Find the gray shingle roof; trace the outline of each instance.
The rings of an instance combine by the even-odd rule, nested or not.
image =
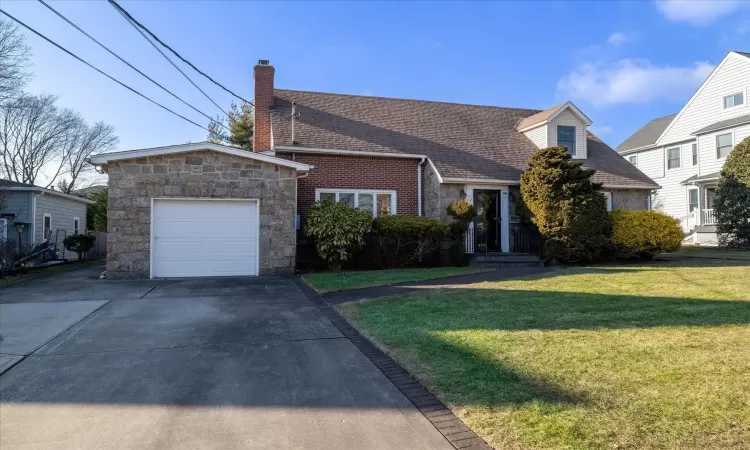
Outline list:
[[[283,90],[276,89],[275,94],[275,110],[271,117],[275,145],[291,146],[291,102],[295,102],[299,113],[296,123],[296,145],[301,147],[404,154],[422,154],[428,156],[443,178],[493,179],[518,181],[537,147],[523,134],[515,129],[523,119],[541,112],[537,110],[470,105],[427,101]],[[585,166],[596,169],[595,181],[613,185],[656,186],[654,182],[596,137],[588,134],[588,158],[584,161]]]
[[[716,122],[692,133],[692,135],[698,135],[731,127],[744,124],[750,123],[750,114],[741,116]]]
[[[650,145],[656,142],[656,141],[666,129],[675,117],[676,117],[677,113],[652,120],[629,137],[618,146],[615,150],[620,153],[630,150]]]
[[[6,188],[15,187],[38,187],[33,185],[29,184],[22,183],[10,180],[4,179],[0,179],[0,187],[8,187]]]
[[[735,53],[737,53],[743,56],[750,58],[750,53],[735,51]]]

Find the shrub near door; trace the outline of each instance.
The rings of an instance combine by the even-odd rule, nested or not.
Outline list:
[[[611,213],[612,221],[612,242],[616,252],[616,256],[620,258],[628,258],[651,259],[658,254],[663,253],[673,252],[679,249],[683,238],[683,233],[678,220],[665,214],[655,211],[634,211],[616,210]]]

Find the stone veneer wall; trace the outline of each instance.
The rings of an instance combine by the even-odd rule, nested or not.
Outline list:
[[[107,260],[108,278],[148,278],[150,273],[150,242],[151,198],[260,198],[259,275],[290,274],[295,268],[295,239],[296,169],[210,151],[200,151],[187,153],[148,157],[114,162],[109,165],[109,194]]]
[[[423,201],[424,215],[441,221],[445,223],[449,223],[453,220],[448,215],[446,211],[447,206],[460,198],[460,193],[464,186],[460,184],[441,184],[438,179],[437,175],[429,164],[425,164],[423,175]]]
[[[649,190],[622,190],[614,189],[610,191],[612,195],[612,203],[613,209],[619,209],[635,211],[638,210],[644,210],[648,209],[648,202]]]

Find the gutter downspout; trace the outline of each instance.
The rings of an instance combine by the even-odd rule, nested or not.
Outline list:
[[[426,161],[427,157],[423,157],[418,164],[418,181],[417,179],[418,184],[417,188],[418,198],[418,216],[422,216],[422,167]]]

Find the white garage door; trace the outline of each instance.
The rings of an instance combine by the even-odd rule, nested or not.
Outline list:
[[[259,218],[257,200],[187,200],[155,199],[153,203],[152,220],[152,277],[232,276],[245,275],[257,275]]]

